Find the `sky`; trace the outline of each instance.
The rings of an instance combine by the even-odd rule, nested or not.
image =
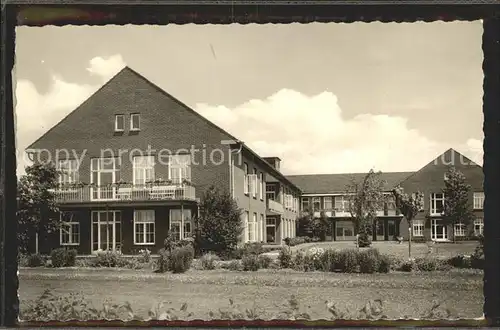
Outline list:
[[[80,104],[122,68],[128,66],[243,141],[261,156],[277,156],[281,158],[281,171],[285,174],[300,174],[366,172],[373,169],[385,172],[417,170],[448,149],[453,148],[481,165],[483,136],[482,91],[483,81],[481,39],[483,29],[480,21],[471,22],[393,23],[327,23],[267,25],[228,25],[110,26],[18,27],[16,31],[16,63],[14,71],[18,174],[23,174],[28,161],[23,150]]]

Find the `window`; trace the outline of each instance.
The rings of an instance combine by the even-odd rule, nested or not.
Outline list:
[[[59,184],[62,185],[72,184],[77,182],[79,177],[78,172],[78,160],[70,159],[72,160],[59,160],[58,164],[59,178]]]
[[[263,241],[264,240],[263,235],[263,231],[265,223],[264,216],[263,214],[260,214],[260,223],[258,228],[259,230],[258,239],[259,241]]]
[[[412,235],[418,237],[423,237],[424,229],[424,220],[413,220],[412,223]]]
[[[247,211],[246,210],[243,214],[244,218],[243,219],[243,223],[245,234],[245,240],[248,240],[250,230],[249,227],[249,212]]]
[[[175,184],[179,184],[186,180],[191,181],[191,158],[189,153],[184,155],[175,155],[169,156],[169,179]]]
[[[313,202],[312,200],[313,206],[313,210],[315,211],[319,211],[321,208],[321,198],[319,197],[313,197]]]
[[[474,232],[475,236],[483,235],[484,223],[484,222],[483,218],[476,218],[474,221]]]
[[[444,181],[447,181],[448,179],[448,174],[446,173],[444,173],[444,178],[443,176]]]
[[[154,171],[154,156],[135,156],[133,159],[133,185],[143,185],[148,182],[153,181],[155,176]]]
[[[430,198],[430,214],[433,215],[442,214],[444,210],[444,194],[442,193],[431,193]]]
[[[335,203],[334,208],[335,206],[335,211],[342,212],[348,212],[349,210],[349,200],[344,196],[335,196]]]
[[[253,187],[252,191],[253,197],[256,198],[257,196],[257,179],[258,181],[257,173],[257,169],[255,168],[253,169],[253,173],[252,182],[253,180],[252,189]]]
[[[484,201],[484,192],[474,192],[473,195],[473,208],[476,209],[483,209]]]
[[[260,173],[259,189],[260,199],[263,200],[264,198],[264,193],[263,189],[264,185],[264,174],[262,173]]]
[[[115,132],[122,132],[124,131],[125,119],[124,115],[115,115]]]
[[[146,244],[151,245],[155,244],[155,215],[154,210],[135,210],[134,213],[134,244],[139,245]]]
[[[324,197],[324,209],[327,210],[331,210],[333,207],[332,201],[332,197],[330,196],[328,197]]]
[[[120,170],[121,162],[120,158],[114,157],[116,158],[91,158],[91,183],[92,183],[98,186],[106,186],[120,181]],[[110,195],[112,191],[108,189],[103,190],[94,190],[93,199],[108,199],[113,196]]]
[[[244,163],[244,192],[245,194],[249,194],[249,185],[248,168],[248,164],[246,163]]]
[[[256,225],[257,227],[257,213],[253,213],[253,216],[251,220],[248,224],[248,241],[253,242],[255,242],[257,238],[256,239],[257,230]]]
[[[308,197],[303,197],[302,200],[302,210],[304,211],[308,210],[309,206],[309,203],[310,201]]]
[[[131,114],[130,119],[130,130],[133,131],[139,131],[140,129],[140,115],[138,114]]]
[[[454,226],[454,235],[457,237],[461,237],[465,236],[466,231],[466,227],[465,224],[461,223],[456,223]]]
[[[74,217],[73,213],[69,212],[61,212],[60,216],[61,216],[60,239],[60,245],[79,245],[80,241],[80,224]]]
[[[183,209],[183,213],[181,209],[170,209],[170,231],[173,235],[174,240],[180,240],[190,238],[192,235],[192,215],[190,209]]]

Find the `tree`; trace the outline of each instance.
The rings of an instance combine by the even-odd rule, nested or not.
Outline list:
[[[346,195],[348,199],[348,207],[355,224],[355,229],[359,236],[358,242],[360,247],[363,247],[371,245],[371,237],[373,234],[373,224],[377,216],[377,211],[383,210],[385,199],[383,192],[385,183],[380,177],[381,172],[375,172],[371,169],[360,182],[352,178],[346,188]]]
[[[195,219],[196,225],[196,235],[197,249],[203,251],[212,251],[218,253],[228,252],[236,248],[240,239],[243,229],[241,218],[241,211],[238,207],[235,200],[227,192],[223,192],[211,185],[204,193],[201,199],[199,217]]]
[[[303,236],[312,237],[313,235],[312,223],[314,218],[314,214],[309,208],[308,210],[304,210],[304,213],[299,217],[297,222],[298,224],[297,232],[297,236]]]
[[[413,225],[412,227],[413,220],[417,215],[422,208],[423,194],[419,192],[409,195],[405,193],[402,187],[398,186],[393,190],[393,193],[397,210],[403,215],[407,222],[409,227],[409,233],[408,248],[409,258],[411,258],[411,247],[412,233]]]
[[[450,225],[454,228],[456,224],[462,224],[467,228],[473,220],[474,216],[472,208],[469,199],[471,189],[470,185],[466,183],[466,177],[459,171],[452,167],[446,172],[445,188],[442,191],[444,195],[443,219],[446,225]],[[455,235],[453,235],[453,240],[455,243]]]
[[[324,212],[320,212],[320,217],[312,217],[310,225],[312,231],[313,237],[317,237],[318,238],[322,241],[326,241],[326,235],[329,228],[329,221]]]
[[[55,201],[55,196],[53,190],[57,185],[58,171],[51,165],[35,164],[26,168],[26,174],[21,177],[18,184],[17,196],[18,208],[17,212],[18,222],[18,238],[20,250],[27,253],[29,241],[41,233],[50,233],[59,229],[60,223],[59,209]],[[38,252],[38,245],[36,249]]]

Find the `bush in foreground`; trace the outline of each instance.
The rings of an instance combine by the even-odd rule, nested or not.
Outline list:
[[[186,272],[190,268],[194,258],[194,250],[193,246],[189,245],[184,246],[171,249],[171,250],[164,248],[159,251],[159,257],[157,265],[157,271],[160,272],[172,271],[174,273],[182,273]]]
[[[31,254],[27,256],[26,255],[25,260],[21,261],[28,267],[40,267],[45,265],[45,257],[40,254]]]
[[[287,268],[291,268],[292,264],[292,255],[290,249],[286,248],[287,247],[282,247],[278,256],[280,267],[285,269]]]
[[[208,253],[203,255],[200,259],[201,265],[203,270],[212,270],[216,269],[216,264],[218,260],[219,262],[219,257],[214,253],[210,252]]]
[[[50,254],[52,266],[57,268],[62,267],[71,267],[75,266],[76,260],[77,251],[73,249],[59,248],[58,248],[51,251],[51,256]]]
[[[259,270],[260,266],[259,258],[257,255],[253,255],[249,254],[250,255],[246,255],[241,259],[244,272],[245,271],[255,271]]]

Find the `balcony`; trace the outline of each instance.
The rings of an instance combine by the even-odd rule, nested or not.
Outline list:
[[[88,185],[68,187],[59,187],[53,190],[56,202],[61,204],[68,203],[102,202],[109,201],[153,201],[176,200],[183,200],[196,201],[195,189],[192,185],[184,184],[164,184],[142,185],[110,185],[102,186]]]
[[[279,214],[283,214],[284,212],[284,208],[282,204],[271,199],[267,199],[267,209],[272,213]]]

